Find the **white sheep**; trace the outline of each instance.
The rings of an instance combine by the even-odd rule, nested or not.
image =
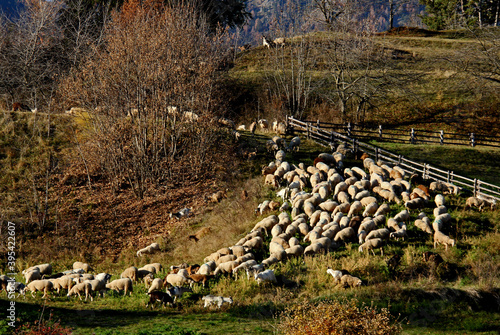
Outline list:
[[[91,301],[93,301],[92,292],[92,287],[90,283],[88,282],[83,282],[73,286],[68,292],[67,297],[70,297],[74,295],[78,295],[80,300],[82,299],[81,294],[85,294],[85,300],[86,302],[89,296],[90,296]]]
[[[381,252],[381,255],[383,255],[383,247],[386,243],[380,238],[374,238],[372,239],[366,240],[363,244],[359,246],[359,252],[361,253],[365,250],[369,251],[370,249],[375,257],[374,249],[379,248],[380,248]]]
[[[445,199],[443,195],[441,194],[437,194],[435,197],[435,203],[437,207],[442,206],[446,205],[445,204]]]
[[[132,295],[133,289],[133,284],[131,279],[129,278],[122,278],[120,279],[116,279],[105,285],[105,288],[117,291],[117,292],[124,291],[124,297],[128,292],[131,296]]]
[[[153,292],[151,291],[157,290],[159,291],[163,289],[163,280],[159,278],[154,278],[148,290],[148,293]]]
[[[90,283],[92,287],[92,291],[98,293],[99,296],[104,297],[104,294],[106,290],[106,280],[94,279],[92,280],[85,280],[85,281]]]
[[[205,308],[210,306],[214,304],[216,304],[218,308],[221,308],[224,303],[232,304],[234,302],[233,301],[232,297],[225,297],[212,295],[202,296],[202,300],[205,302],[204,305]]]
[[[138,277],[138,271],[137,267],[133,266],[131,266],[123,271],[120,276],[120,278],[130,278],[133,282],[137,281]]]
[[[437,247],[438,244],[442,244],[445,246],[445,250],[447,250],[448,246],[453,247],[454,247],[456,243],[455,239],[452,239],[448,236],[439,231],[435,231],[434,236],[434,248],[438,248]]]
[[[259,286],[261,282],[270,282],[277,283],[277,281],[273,270],[265,270],[265,271],[258,273],[254,274],[254,278],[257,282]]]
[[[160,250],[160,247],[158,243],[153,243],[148,246],[144,248],[137,251],[137,256],[140,257],[144,254],[151,254],[155,252]]]
[[[300,137],[296,136],[291,139],[288,145],[287,151],[293,151],[298,152],[299,150],[300,144],[301,142]]]
[[[35,280],[39,280],[42,279],[42,276],[38,268],[31,268],[31,270],[23,272],[23,273],[25,277],[25,283],[27,284]]]
[[[378,238],[388,240],[390,236],[390,230],[386,228],[381,228],[379,229],[373,230],[369,233],[367,235],[365,239],[365,241],[369,241],[367,240]]]
[[[334,270],[329,267],[328,268],[326,272],[332,276],[335,284],[338,284],[342,277],[342,271],[336,270]]]
[[[77,261],[73,263],[73,270],[82,269],[87,273],[90,271],[94,271],[93,270],[88,263],[85,263]]]
[[[34,297],[34,293],[38,292],[36,291],[44,292],[42,298],[45,298],[47,295],[47,293],[53,290],[53,283],[49,280],[35,280],[31,282],[26,286],[25,291],[31,291],[32,293],[32,297]]]
[[[360,287],[362,284],[362,280],[359,278],[346,274],[342,276],[340,282],[343,287],[353,287],[351,288]]]
[[[233,261],[231,261],[219,264],[215,270],[214,273],[215,276],[219,274],[219,273],[223,273],[231,274],[234,268],[238,266],[241,263],[235,260]],[[180,285],[173,285],[176,286],[182,286]]]
[[[427,217],[423,217],[422,219],[417,219],[414,224],[416,227],[429,234],[433,234],[434,231],[433,230],[430,221],[431,220]]]
[[[62,277],[54,279],[49,279],[52,281],[53,285],[53,289],[56,290],[59,295],[61,289],[65,289],[69,291],[75,283],[73,280],[73,278],[65,276],[62,276]]]

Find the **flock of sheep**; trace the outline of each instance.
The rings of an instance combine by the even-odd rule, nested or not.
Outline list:
[[[419,229],[433,236],[434,248],[441,244],[446,248],[456,246],[456,240],[445,234],[452,219],[447,209],[444,194],[456,194],[461,190],[456,185],[435,181],[426,186],[399,167],[382,162],[376,162],[366,154],[362,155],[363,167],[345,167],[344,159],[348,151],[341,145],[332,153],[321,153],[315,159],[313,165],[307,166],[303,163],[289,164],[284,158],[299,149],[300,137],[293,138],[288,145],[277,135],[268,142],[268,150],[275,155],[275,159],[262,169],[265,184],[275,188],[277,197],[260,203],[255,213],[264,217],[243,237],[232,246],[221,248],[206,257],[201,265],[182,264],[170,267],[170,273],[162,279],[158,277],[163,268],[160,263],[147,264],[141,268],[129,267],[122,272],[119,279],[111,280],[111,275],[106,273],[90,274],[94,270],[86,263],[74,262],[73,269],[53,274],[51,264],[41,264],[24,270],[25,284],[4,276],[0,276],[1,287],[6,291],[21,293],[42,291],[45,298],[50,291],[66,290],[68,297],[76,295],[92,300],[96,295],[102,297],[107,289],[132,294],[134,285],[142,280],[148,290],[149,297],[146,306],[159,302],[174,304],[177,298],[189,291],[194,283],[206,284],[215,277],[222,275],[236,276],[245,271],[248,281],[251,277],[258,283],[278,283],[272,265],[291,258],[330,252],[350,243],[358,243],[359,252],[382,250],[392,240],[408,238],[408,226],[412,224]],[[328,268],[326,272],[333,277],[335,283],[345,287],[359,287],[363,281],[345,271]],[[207,295],[202,298],[205,307],[234,302],[231,297]],[[471,197],[467,201],[467,207],[477,207],[481,210],[488,206],[494,208],[495,204],[483,199]],[[156,252],[160,249],[156,242],[137,251],[137,257]],[[391,207],[392,203],[405,206],[404,210],[391,217]],[[210,232],[210,228],[204,228],[203,232],[192,236],[195,241]],[[422,209],[434,207],[431,220]],[[264,129],[269,125],[260,119],[253,127],[258,124]],[[419,213],[416,220],[410,222],[410,213]],[[273,131],[280,132],[277,121],[273,126]]]

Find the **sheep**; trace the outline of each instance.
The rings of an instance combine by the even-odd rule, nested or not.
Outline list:
[[[444,213],[446,214],[441,214],[435,217],[434,222],[433,220],[432,226],[435,232],[437,231],[441,231],[444,225],[444,224],[448,223],[451,219],[451,215],[448,213]]]
[[[372,216],[375,217],[379,215],[384,215],[389,213],[390,211],[390,207],[387,203],[383,203],[385,204],[380,205],[378,209],[374,215]]]
[[[25,277],[25,283],[28,284],[33,281],[42,279],[42,276],[38,268],[33,268],[29,271],[27,271],[23,273]]]
[[[226,255],[222,256],[216,261],[216,265],[218,266],[223,263],[231,261],[234,261],[238,258],[236,257],[238,256],[230,254],[232,255]]]
[[[335,236],[334,239],[335,242],[337,242],[341,241],[346,242],[352,239],[356,234],[352,227],[346,227],[338,232]]]
[[[148,293],[150,293],[155,290],[162,290],[163,288],[163,280],[159,278],[155,278],[152,282],[148,290]]]
[[[359,287],[362,285],[362,281],[360,278],[356,277],[346,274],[347,275],[343,275],[340,280],[340,284],[344,287],[350,287],[352,288]]]
[[[409,211],[409,210],[420,209],[425,208],[426,204],[426,202],[424,198],[419,197],[405,202],[404,204],[405,208]]]
[[[120,276],[120,278],[130,278],[133,282],[137,281],[138,277],[138,270],[135,266],[131,266],[123,271]]]
[[[289,258],[293,256],[298,257],[304,254],[304,248],[300,245],[295,245],[293,246],[288,247],[290,248],[285,249],[288,259]]]
[[[446,214],[447,213],[447,209],[446,206],[442,205],[439,206],[435,208],[434,207],[433,214],[436,218],[437,217],[442,214]]]
[[[300,144],[301,142],[300,137],[296,136],[297,137],[293,137],[290,141],[287,148],[288,151],[293,151],[298,152],[299,150]]]
[[[273,43],[277,46],[283,47],[285,44],[285,38],[281,37],[280,37],[273,39]]]
[[[466,199],[466,202],[465,209],[468,209],[474,207],[478,207],[479,211],[483,211],[486,206],[489,206],[492,211],[496,208],[496,201],[477,197],[470,197]]]
[[[170,295],[166,293],[159,291],[153,291],[147,293],[149,296],[149,300],[146,304],[146,309],[150,304],[153,308],[155,304],[158,300],[163,306],[164,308],[167,303],[173,305],[174,302]]]
[[[397,222],[408,222],[409,218],[410,218],[410,214],[409,214],[408,210],[403,210],[397,214],[396,215],[394,218]]]
[[[163,268],[161,264],[159,263],[151,263],[143,266],[142,269],[145,269],[153,273],[153,274],[157,274],[157,273],[161,272],[162,268]]]
[[[218,265],[214,272],[214,274],[215,276],[219,274],[220,273],[226,273],[231,274],[233,269],[239,265],[241,263],[237,261],[230,261],[228,262],[222,263]],[[182,286],[180,285],[175,285],[178,286]]]
[[[390,233],[390,238],[395,238],[393,239],[399,240],[399,238],[402,238],[403,240],[408,237],[406,226],[407,225],[403,225],[401,228],[394,232]]]
[[[23,283],[11,280],[9,281],[8,281],[7,285],[4,289],[7,293],[9,295],[13,293],[19,293],[21,296],[21,293],[24,297],[25,293],[25,289],[26,287]]]
[[[442,244],[445,246],[445,250],[447,250],[448,246],[453,247],[454,247],[456,243],[455,239],[452,239],[448,236],[439,231],[435,231],[434,236],[434,248],[438,248],[437,247],[438,244]]]
[[[367,239],[364,243],[360,245],[358,249],[361,254],[364,250],[370,251],[368,250],[371,250],[375,257],[374,249],[379,247],[381,251],[381,255],[383,255],[383,247],[386,243],[380,238],[375,238],[371,239]]]
[[[144,254],[151,254],[155,252],[156,251],[160,250],[160,247],[158,243],[153,243],[148,246],[144,248],[137,251],[136,255],[139,257],[140,257]]]
[[[88,282],[83,282],[73,286],[68,292],[67,297],[70,297],[74,295],[78,295],[80,300],[82,300],[81,295],[82,293],[85,294],[85,300],[86,302],[89,296],[90,296],[91,301],[93,301],[92,292],[92,287],[90,283]]]
[[[32,297],[34,297],[34,293],[38,292],[36,291],[44,292],[42,298],[45,298],[47,295],[47,293],[53,290],[53,283],[49,280],[35,280],[33,281],[32,281],[26,286],[25,291],[31,291],[32,293]]]
[[[377,211],[379,207],[377,203],[375,202],[373,202],[365,206],[365,209],[362,214],[363,217],[368,217],[374,215],[376,211]]]
[[[433,229],[432,229],[430,221],[428,217],[425,217],[421,219],[417,219],[414,224],[416,227],[429,234],[433,234]]]
[[[122,279],[117,279],[110,282],[105,285],[105,288],[117,291],[117,292],[124,291],[124,297],[128,292],[130,296],[131,294],[132,296],[133,288],[133,284],[131,279],[129,278],[120,278]]]
[[[273,270],[265,270],[265,271],[258,273],[254,274],[254,278],[257,282],[259,286],[262,282],[272,282],[276,284],[277,284],[277,281]]]
[[[369,241],[367,240],[378,238],[387,240],[390,236],[390,230],[386,228],[380,228],[382,229],[373,230],[369,233],[367,235],[365,239],[365,241]]]
[[[272,266],[271,265],[279,262],[278,258],[276,258],[276,257],[272,255],[266,259],[265,259],[260,263],[262,264],[266,267]]]
[[[203,301],[204,299],[204,308],[211,306],[213,304],[217,304],[217,308],[221,308],[224,303],[232,304],[234,302],[233,301],[232,297],[226,297],[210,295],[209,295],[201,297]]]
[[[376,228],[376,226],[374,220],[370,219],[366,220],[364,220],[360,225],[358,229],[358,235],[361,231],[365,231],[367,235],[369,233]]]
[[[304,255],[312,255],[317,254],[323,250],[325,250],[324,245],[320,243],[316,242],[313,243],[305,248],[304,251]]]
[[[360,201],[354,201],[350,206],[350,208],[347,216],[350,217],[351,217],[355,214],[361,213],[363,210],[363,206]]]
[[[85,263],[77,261],[73,263],[73,270],[82,269],[87,273],[90,271],[94,271],[93,270],[88,263]]]
[[[53,279],[51,280],[53,284],[53,289],[55,289],[59,295],[61,289],[71,290],[72,286],[76,284],[73,280],[73,278],[64,276],[59,278]]]
[[[437,194],[435,197],[435,201],[436,207],[444,206],[445,204],[445,199],[443,195],[441,194]]]
[[[172,287],[167,289],[166,292],[168,294],[172,297],[173,297],[173,301],[175,304],[176,299],[182,297],[183,294],[187,292],[193,292],[191,288],[190,287],[188,288],[180,286],[181,287],[175,286]]]
[[[343,276],[342,271],[338,270],[334,270],[329,267],[328,268],[326,272],[332,276],[335,284],[338,284],[342,277]]]
[[[269,129],[269,122],[265,119],[261,119],[256,123],[258,123],[261,129],[261,130],[266,131],[270,130]]]
[[[197,274],[192,274],[188,277],[193,281],[189,284],[191,288],[194,283],[202,283],[204,288],[205,286],[206,288],[206,283],[207,283],[209,279],[213,278],[213,275]]]
[[[41,264],[33,266],[27,269],[22,272],[23,276],[26,272],[29,272],[35,269],[37,267],[41,275],[48,275],[52,274],[52,265],[48,263],[44,263],[46,264]]]
[[[249,240],[244,243],[243,246],[248,248],[249,249],[255,249],[253,250],[261,249],[263,246],[263,241],[262,237],[258,236],[256,236]]]
[[[91,284],[93,293],[94,292],[98,292],[98,295],[104,297],[104,293],[106,289],[106,280],[98,279],[94,279],[92,280],[85,280],[85,282],[89,282]]]
[[[272,229],[279,221],[278,217],[275,215],[271,215],[257,223],[251,231],[255,231],[261,227],[265,229],[266,233]]]

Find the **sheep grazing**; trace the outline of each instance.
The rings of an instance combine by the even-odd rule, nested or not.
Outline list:
[[[109,289],[117,291],[117,292],[124,291],[124,297],[128,292],[131,296],[133,291],[133,287],[132,280],[129,278],[120,278],[122,279],[117,279],[105,285],[106,289]]]
[[[52,273],[52,265],[48,263],[44,263],[46,264],[41,264],[33,266],[23,271],[22,274],[24,274],[27,272],[29,272],[36,269],[37,268],[41,275],[51,275]]]
[[[218,308],[221,308],[224,303],[232,304],[234,302],[233,301],[232,297],[226,297],[211,295],[206,295],[208,296],[203,296],[202,299],[204,302],[204,308],[206,308],[212,305],[217,305]]]
[[[191,288],[173,286],[173,287],[167,289],[166,292],[168,294],[173,298],[174,304],[177,298],[181,298],[183,294],[189,292],[193,292]]]
[[[193,240],[194,242],[198,242],[201,238],[205,236],[211,232],[211,227],[203,227],[194,234],[193,235],[189,235],[188,238],[189,240]]]
[[[456,243],[455,239],[452,239],[448,236],[439,231],[435,231],[434,236],[434,248],[438,248],[437,247],[438,244],[442,244],[445,246],[445,250],[447,250],[448,246],[453,247],[454,247]]]
[[[370,249],[375,257],[375,255],[374,249],[379,248],[380,248],[381,252],[381,255],[383,255],[383,246],[385,245],[385,241],[380,238],[372,238],[374,239],[369,239],[365,241],[362,245],[359,246],[359,252],[361,253],[365,250],[369,251]]]
[[[172,298],[169,294],[159,291],[154,291],[146,293],[149,295],[149,300],[146,304],[146,307],[149,307],[150,304],[154,309],[154,305],[158,300],[164,308],[167,303],[168,303],[172,305],[174,303]]]
[[[153,243],[148,246],[144,248],[137,251],[136,255],[139,257],[143,256],[143,254],[151,254],[155,252],[160,250],[160,247],[158,243]]]
[[[192,274],[188,276],[192,281],[190,284],[191,288],[194,283],[202,283],[204,288],[205,286],[206,288],[206,283],[207,283],[209,279],[213,278],[213,275],[197,274]]]
[[[484,211],[485,207],[489,207],[493,211],[496,207],[496,201],[493,200],[476,197],[468,197],[466,201],[465,209],[473,208],[474,207],[478,208],[479,211]]]
[[[288,151],[293,151],[298,152],[300,147],[300,143],[301,143],[300,137],[296,136],[297,137],[293,137],[290,141],[287,148]]]
[[[23,273],[25,277],[25,283],[28,284],[33,281],[42,279],[42,276],[39,269],[37,268],[32,268],[31,270],[24,272],[23,270]]]
[[[84,294],[85,296],[85,300],[86,302],[89,296],[90,296],[91,301],[93,301],[92,292],[92,287],[90,283],[88,282],[83,282],[73,286],[69,291],[66,297],[70,297],[74,295],[78,295],[79,299],[82,300],[82,299],[81,295]]]
[[[170,274],[166,276],[164,280],[164,286],[168,286],[166,285],[169,284],[172,286],[182,286],[184,285],[192,282],[192,279],[188,278],[185,277],[178,274]]]
[[[77,283],[73,282],[73,278],[64,276],[65,277],[62,277],[54,279],[51,280],[53,284],[53,289],[57,291],[58,295],[59,294],[61,289],[71,290],[72,286]]]
[[[120,276],[120,278],[130,278],[133,282],[137,281],[138,277],[138,270],[135,266],[131,266],[123,271]]]
[[[352,288],[359,287],[362,285],[362,281],[360,278],[356,277],[346,274],[347,275],[343,275],[340,280],[340,284],[344,287],[350,287]]]
[[[334,270],[329,267],[328,268],[326,272],[332,276],[334,280],[334,283],[337,284],[339,283],[343,275],[342,271],[338,270]]]
[[[32,293],[32,297],[34,297],[34,295],[37,291],[44,292],[42,298],[45,298],[49,292],[53,290],[53,283],[49,280],[35,280],[31,282],[26,286],[25,291],[31,291]]]
[[[77,261],[73,263],[73,270],[82,269],[87,273],[90,271],[94,271],[93,270],[88,263],[85,263]]]
[[[265,270],[265,271],[258,273],[254,274],[254,278],[257,282],[259,286],[262,282],[272,282],[276,284],[277,282],[275,275],[273,270]]]
[[[155,290],[159,290],[158,291],[163,289],[163,280],[159,278],[154,278],[148,290],[148,293],[150,293]]]

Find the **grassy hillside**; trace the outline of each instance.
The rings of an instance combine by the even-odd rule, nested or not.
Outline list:
[[[402,326],[403,334],[496,334],[500,326],[500,210],[479,212],[465,207],[465,194],[445,197],[452,219],[444,231],[457,240],[457,246],[446,250],[441,246],[434,250],[432,237],[413,226],[418,212],[411,212],[407,240],[391,240],[384,250],[384,255],[357,252],[359,244],[352,241],[327,254],[293,259],[272,266],[279,284],[260,285],[243,274],[236,279],[222,276],[213,280],[207,288],[197,286],[173,308],[149,310],[145,308],[147,290],[142,283],[136,284],[131,298],[112,292],[91,302],[55,295],[44,301],[40,293],[34,298],[30,296],[16,298],[17,325],[41,319],[59,320],[62,327],[71,327],[75,334],[255,334],[274,332],[285,308],[331,300],[389,310],[395,322]],[[263,218],[255,213],[258,204],[267,199],[277,200],[276,190],[264,185],[260,170],[275,158],[265,150],[265,142],[274,134],[258,131],[255,136],[244,130],[240,142],[232,142],[231,161],[219,169],[219,179],[165,185],[143,199],[137,199],[127,187],[115,191],[97,170],[89,170],[83,154],[87,148],[79,145],[85,121],[62,115],[54,115],[4,112],[0,117],[0,214],[3,232],[8,221],[16,222],[16,250],[17,280],[22,280],[21,271],[30,265],[49,262],[54,266],[54,272],[67,270],[75,260],[88,261],[97,272],[110,272],[115,280],[127,266],[159,262],[166,268],[182,263],[202,263],[204,257],[221,248],[233,245]],[[442,36],[378,36],[388,48],[415,52],[416,58],[393,60],[394,69],[403,68],[426,74],[414,87],[425,99],[392,106],[372,116],[374,120],[433,127],[445,125],[458,130],[478,125],[479,120],[494,132],[497,115],[484,108],[487,104],[462,86],[465,74],[450,74],[445,56],[473,40],[450,34]],[[498,184],[500,155],[495,149],[400,145],[380,143],[385,148],[413,159]],[[242,89],[241,122],[248,122],[256,117],[281,118],[281,112],[265,94],[268,49],[258,47],[238,55],[231,75]],[[304,139],[299,153],[288,153],[286,159],[289,163],[311,165],[319,153],[331,150]],[[345,289],[335,285],[325,269],[345,269],[363,280],[364,286],[354,289]],[[234,297],[233,306],[209,310],[204,309],[200,297],[208,293]],[[152,242],[159,242],[162,252],[138,258],[134,252]],[[0,273],[7,273],[7,234],[0,234],[2,241],[0,252]],[[444,262],[436,266],[423,260],[422,253],[430,250],[440,253]],[[179,221],[168,215],[185,207],[193,208],[193,216]],[[330,109],[317,106],[307,111],[311,117],[333,117]],[[210,233],[196,243],[187,237],[204,227],[210,227]],[[226,190],[226,197],[220,203],[212,203],[207,196],[219,190]],[[269,236],[264,239],[266,247],[255,255],[259,261],[269,256]],[[392,255],[400,255],[401,264],[391,269],[386,262]],[[347,156],[345,167],[361,166],[361,161]],[[0,309],[6,310],[9,302],[4,293],[0,293]],[[403,209],[403,205],[391,204],[390,218]],[[10,332],[6,318],[0,321],[0,332]],[[432,219],[432,204],[423,211]],[[159,276],[163,278],[169,272],[165,269]],[[297,235],[304,247],[303,237]],[[323,70],[318,68],[318,79]]]

